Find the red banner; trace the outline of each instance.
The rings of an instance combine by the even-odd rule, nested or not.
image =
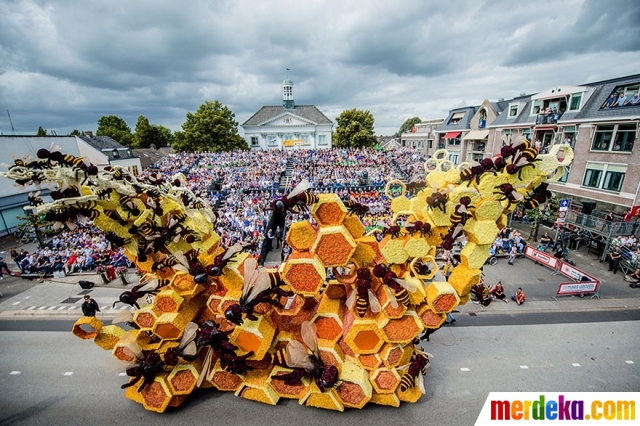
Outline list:
[[[527,246],[525,249],[525,256],[533,260],[550,268],[555,270],[558,265],[558,259],[553,256],[541,251],[536,249],[531,246]]]

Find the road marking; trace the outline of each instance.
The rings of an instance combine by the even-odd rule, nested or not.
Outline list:
[[[66,309],[66,306],[62,306],[57,309],[58,310],[62,310]]]
[[[631,360],[624,361],[628,364],[633,364],[635,363]]]
[[[26,309],[28,310],[32,310],[36,309],[36,306],[30,306],[30,307]]]
[[[466,372],[470,371],[470,369],[468,368],[460,368],[461,371]]]
[[[29,295],[26,296],[22,299],[27,300],[31,298],[31,296]]]
[[[66,372],[62,374],[65,376],[69,376],[73,375],[73,372]]]
[[[122,372],[118,374],[118,376],[123,377],[127,375],[126,372]]]
[[[43,310],[47,308],[46,306],[42,306],[37,309],[39,310]]]
[[[21,373],[21,371],[12,371],[11,370],[10,375],[20,375]]]
[[[52,310],[56,309],[56,306],[52,306],[47,309],[48,310]]]
[[[582,366],[578,363],[572,363],[572,366],[575,367],[580,367]]]
[[[529,367],[525,365],[521,365],[520,368],[521,369],[528,369]]]
[[[16,301],[18,302],[15,302],[11,305],[15,306],[21,303],[20,301]]]

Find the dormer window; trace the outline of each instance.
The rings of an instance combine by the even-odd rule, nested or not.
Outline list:
[[[519,108],[520,107],[516,104],[514,104],[509,106],[509,113],[508,117],[510,118],[514,118],[517,117]]]
[[[115,148],[112,152],[113,159],[114,158],[120,158],[120,155],[118,150],[116,149]]]
[[[538,99],[536,100],[535,100],[532,106],[532,115],[536,115],[540,113],[541,113],[542,100]]]
[[[573,111],[578,110],[580,109],[582,94],[583,93],[575,93],[571,95],[570,105],[569,110]]]
[[[465,112],[457,112],[453,114],[448,124],[457,124],[461,121],[465,114]]]

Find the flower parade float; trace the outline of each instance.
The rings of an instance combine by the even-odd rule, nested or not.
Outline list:
[[[416,402],[424,392],[424,374],[431,361],[419,345],[421,336],[430,334],[444,323],[447,313],[469,300],[471,288],[478,283],[493,240],[518,202],[539,206],[549,197],[547,182],[559,179],[574,156],[569,145],[554,145],[549,154],[539,155],[524,138],[502,148],[500,155],[475,163],[451,164],[446,150],[439,150],[424,165],[427,172],[425,186],[413,197],[407,197],[401,181],[388,182],[386,192],[391,196],[392,224],[381,229],[383,236],[367,235],[359,217],[367,208],[353,201],[344,202],[335,194],[310,194],[306,181],[272,204],[272,215],[282,219],[287,211],[308,210],[313,219],[292,224],[285,237],[293,252],[279,268],[265,268],[239,244],[224,248],[213,228],[216,216],[209,206],[187,189],[185,176],[178,174],[169,179],[154,173],[142,181],[120,166],[99,170],[80,158],[45,149],[38,150],[36,159],[17,159],[3,175],[20,185],[51,186],[53,202],[34,205],[37,214],[61,227],[89,219],[105,233],[112,246],[124,246],[126,255],[142,274],[139,284],[121,294],[117,303],[126,306],[108,326],[95,318],[79,318],[71,332],[109,351],[130,379],[123,385],[125,397],[142,404],[145,409],[158,412],[178,406],[198,388],[212,388],[263,403],[276,404],[280,398],[296,399],[304,405],[342,411],[346,408],[361,408],[370,403],[399,407],[402,402]],[[460,238],[468,241],[447,281],[434,281],[438,267],[435,259],[438,248],[450,250]]]

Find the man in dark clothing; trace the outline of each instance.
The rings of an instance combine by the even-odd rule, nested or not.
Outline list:
[[[82,305],[82,311],[85,316],[91,317],[95,317],[96,313],[96,312],[100,312],[100,310],[98,305],[96,301],[92,299],[89,295],[85,295],[84,297],[84,301]]]
[[[608,254],[610,259],[609,262],[609,271],[613,271],[614,275],[615,273],[616,275],[620,260],[622,257],[622,253],[620,252],[620,248],[616,246],[612,252]]]
[[[7,264],[4,260],[3,256],[0,256],[0,279],[3,279],[3,275],[2,271],[4,270],[9,276],[11,276],[11,272],[9,269]]]
[[[275,233],[276,242],[277,244],[276,249],[280,248],[280,247],[282,243],[283,233],[281,228],[279,227],[281,226],[277,226]]]

